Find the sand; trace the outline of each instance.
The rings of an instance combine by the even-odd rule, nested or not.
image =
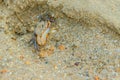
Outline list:
[[[119,8],[120,0],[99,0],[101,1],[95,0],[18,0],[0,0],[0,37],[0,80],[120,80],[120,53],[120,23],[119,16],[120,10],[119,12],[120,6]],[[52,27],[55,28],[54,32],[51,32],[48,39],[47,44],[40,49],[45,48],[47,49],[52,46],[54,46],[54,52],[50,55],[43,58],[39,57],[40,51],[36,52],[33,45],[31,47],[29,42],[32,37],[34,28],[35,28],[36,22],[38,22],[37,17],[42,14],[45,14],[46,12],[50,13],[55,19],[55,23],[52,23]]]

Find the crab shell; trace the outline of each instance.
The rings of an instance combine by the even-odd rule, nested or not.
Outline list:
[[[41,46],[45,45],[47,41],[49,30],[50,32],[50,22],[48,20],[47,25],[46,23],[44,27],[46,28],[43,29],[41,34],[37,35],[37,43]]]

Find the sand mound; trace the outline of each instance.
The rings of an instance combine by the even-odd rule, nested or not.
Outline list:
[[[44,10],[48,10],[48,7],[54,11],[58,10],[56,11],[63,13],[68,17],[76,20],[80,22],[82,25],[93,26],[107,27],[111,29],[115,32],[119,34],[120,34],[120,22],[119,22],[120,20],[119,15],[120,17],[120,12],[119,8],[120,10],[119,4],[120,6],[120,1],[118,0],[98,0],[100,1],[96,0],[18,0],[20,1],[16,0],[4,0],[5,5],[10,9],[17,12],[21,12],[25,11],[30,8],[38,6],[38,5],[43,6],[45,5],[43,4],[47,4],[47,5]]]

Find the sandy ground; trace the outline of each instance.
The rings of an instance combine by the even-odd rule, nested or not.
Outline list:
[[[25,12],[21,13],[19,9],[14,8],[11,2],[8,2],[12,0],[4,0],[4,3],[1,3],[0,6],[0,40],[0,80],[120,80],[120,44],[119,27],[114,26],[111,28],[112,25],[110,23],[109,25],[109,20],[112,21],[111,16],[108,21],[108,22],[107,22],[95,15],[95,20],[94,19],[89,21],[93,16],[87,15],[87,18],[83,17],[80,17],[80,21],[74,16],[74,12],[67,15],[66,15],[70,10],[67,13],[66,9],[69,9],[64,7],[68,5],[67,1],[74,7],[75,6],[74,2],[73,5],[72,5],[70,0],[66,0],[64,5],[61,13],[55,11],[56,9],[56,8],[52,7],[50,7],[50,11],[53,13],[56,18],[56,24],[52,25],[55,26],[56,30],[55,32],[50,34],[50,37],[46,46],[46,47],[53,46],[54,46],[54,52],[50,56],[43,58],[41,58],[36,54],[41,52],[35,52],[34,46],[30,46],[29,42],[32,37],[33,31],[34,26],[35,22],[33,18],[35,13],[35,16],[47,10],[48,6],[44,3],[43,2],[39,3],[44,6],[42,6],[33,8]],[[49,5],[54,4],[55,7],[59,5],[61,3],[63,3],[63,0],[58,0],[57,2],[58,4],[53,3],[57,0],[48,0],[47,4],[48,4]],[[59,49],[59,45],[63,45],[66,49]],[[117,25],[120,23],[114,23],[114,20],[118,20],[115,17],[112,23]],[[102,0],[101,0],[101,4],[99,0],[97,3],[102,5]],[[91,0],[87,0],[91,5]],[[17,15],[13,13],[17,11]],[[103,22],[99,23],[99,19]],[[19,1],[23,1],[21,0],[20,0],[16,3],[19,4]],[[107,14],[106,11],[102,12]],[[85,2],[84,0],[83,1],[82,3],[86,3]],[[113,3],[117,3],[117,1],[118,0],[115,0],[116,2]],[[78,4],[76,10],[80,4]],[[37,1],[41,1],[43,0],[39,0]],[[60,5],[57,9],[59,9]],[[32,16],[32,20],[31,17],[28,16]],[[95,21],[97,19],[98,22]],[[112,0],[110,0],[111,3]],[[25,7],[27,6],[22,6]],[[96,23],[94,24],[91,23]]]

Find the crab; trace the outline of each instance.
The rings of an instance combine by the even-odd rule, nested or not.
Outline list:
[[[49,32],[50,32],[50,26],[51,22],[49,21],[42,21],[38,23],[37,23],[36,27],[34,31],[32,39],[30,41],[31,44],[34,44],[34,47],[36,50],[40,50],[39,49],[40,46],[44,46],[46,44]]]
[[[55,18],[54,17],[49,14],[51,13],[45,13],[45,14],[37,16],[37,17],[39,21],[36,25],[34,30],[32,39],[30,40],[30,44],[34,44],[35,51],[36,50],[40,50],[40,49],[41,46],[45,46],[47,42],[48,37],[51,27],[51,23],[54,23],[55,22]]]

